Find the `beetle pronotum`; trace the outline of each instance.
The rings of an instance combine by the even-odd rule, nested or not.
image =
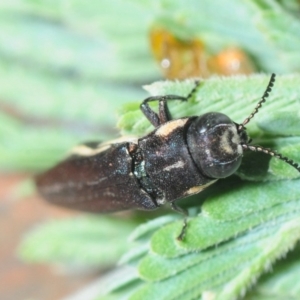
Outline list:
[[[140,106],[143,113],[155,128],[152,132],[143,137],[124,141],[100,143],[89,143],[78,146],[72,151],[72,155],[53,168],[36,177],[37,187],[42,196],[52,203],[72,208],[93,212],[103,213],[129,209],[153,210],[170,201],[173,209],[185,213],[185,211],[176,205],[176,200],[198,193],[213,183],[218,179],[227,177],[234,173],[240,166],[244,150],[259,151],[275,157],[291,165],[300,172],[300,166],[292,160],[267,148],[250,145],[251,141],[247,135],[245,126],[254,116],[268,97],[275,80],[275,74],[272,74],[265,92],[251,114],[240,124],[234,122],[227,116],[221,113],[215,112],[206,113],[199,116],[178,118],[172,121],[166,101],[175,100],[187,101],[195,93],[197,86],[185,97],[174,95],[156,96],[145,99]],[[158,113],[154,112],[148,104],[152,101],[158,101],[159,106]],[[178,238],[182,239],[187,224],[185,219],[184,226]]]

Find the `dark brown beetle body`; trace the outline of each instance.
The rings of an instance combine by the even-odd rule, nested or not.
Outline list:
[[[187,130],[194,118],[184,118],[168,122],[160,126],[148,135],[142,138],[138,141],[138,145],[143,161],[143,167],[155,192],[151,195],[158,206],[190,195],[198,192],[214,181],[213,179],[203,176],[195,164],[191,155],[187,144],[185,138]],[[147,184],[145,188],[147,191]]]
[[[139,139],[135,138],[130,140],[98,144],[90,143],[76,147],[70,157],[45,173],[37,176],[36,181],[39,192],[48,200],[53,203],[72,208],[94,212],[111,212],[126,209],[135,209],[152,210],[167,202],[171,203],[174,209],[182,211],[175,203],[176,200],[199,192],[220,178],[228,177],[236,171],[240,165],[244,150],[261,151],[283,160],[300,171],[299,166],[291,160],[270,150],[257,146],[250,146],[245,126],[256,113],[268,96],[275,79],[274,73],[266,90],[261,99],[250,116],[241,124],[234,123],[230,118],[223,114],[214,112],[205,114],[198,117],[189,117],[171,120],[167,105],[167,101],[176,99],[186,101],[192,96],[196,89],[196,86],[187,97],[173,95],[150,97],[144,100],[141,106],[141,110],[155,128],[151,133]],[[153,111],[147,103],[151,101],[159,101],[159,110],[158,114]]]
[[[110,212],[125,209],[140,209],[149,210],[154,209],[161,205],[199,192],[219,178],[228,176],[234,172],[240,164],[242,155],[242,147],[239,148],[240,140],[235,123],[223,125],[219,120],[217,130],[213,123],[212,131],[220,130],[223,141],[219,141],[217,133],[213,132],[208,135],[205,145],[210,144],[210,136],[214,137],[214,144],[223,144],[221,148],[210,147],[215,154],[217,166],[224,166],[219,160],[228,161],[228,155],[232,156],[229,162],[230,168],[229,173],[222,171],[219,176],[204,173],[203,170],[208,170],[209,166],[201,166],[201,162],[208,164],[207,148],[201,146],[197,141],[207,135],[201,136],[197,131],[196,127],[203,118],[207,120],[214,119],[218,116],[229,118],[222,114],[216,113],[211,113],[204,116],[185,118],[169,121],[159,126],[152,132],[146,136],[135,141],[109,144],[87,144],[76,147],[69,158],[50,170],[38,176],[36,180],[40,193],[51,202],[72,208],[94,212]],[[233,134],[236,141],[235,148],[232,147]],[[191,137],[186,140],[186,136],[190,132]],[[207,128],[207,124],[202,124],[203,127]],[[214,164],[211,169],[215,170]]]
[[[137,145],[130,142],[126,142],[109,145],[100,144],[92,149],[87,145],[82,145],[74,150],[73,155],[53,168],[37,177],[36,182],[40,193],[48,200],[53,203],[72,208],[93,212],[111,212],[129,208],[136,209],[154,209],[157,207],[150,196],[145,191],[141,189],[138,181],[133,172],[133,160],[131,155],[135,150]]]

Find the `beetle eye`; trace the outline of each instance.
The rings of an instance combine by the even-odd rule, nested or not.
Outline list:
[[[203,115],[195,119],[191,124],[188,130],[187,141],[192,156],[199,169],[207,176],[211,178],[223,178],[232,174],[237,170],[241,163],[242,155],[242,151],[241,140],[234,122],[226,115],[219,113],[212,112]]]

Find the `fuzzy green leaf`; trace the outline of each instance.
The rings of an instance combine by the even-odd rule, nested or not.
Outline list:
[[[98,3],[88,3],[81,1],[73,0],[67,5],[58,2],[56,6],[52,1],[22,1],[16,6],[0,5],[1,11],[0,23],[2,30],[0,34],[0,50],[4,57],[13,60],[52,72],[63,73],[82,79],[103,80],[118,80],[130,82],[158,76],[158,71],[152,61],[148,48],[148,44],[146,35],[149,17],[149,12],[131,1],[124,1],[118,0],[114,2],[104,0]],[[118,27],[120,13],[122,15],[123,25]],[[133,17],[135,22],[131,23]],[[128,13],[123,14],[124,10]]]
[[[179,243],[176,239],[181,230],[182,222],[176,222],[166,226],[155,233],[152,239],[152,250],[160,255],[168,257],[176,257],[188,252],[207,248],[230,238],[254,226],[283,214],[297,209],[298,202],[294,201],[299,199],[300,180],[259,183],[240,182],[235,180],[226,180],[223,184],[216,187],[216,190],[206,201],[202,207],[202,212],[198,218],[190,219],[184,243]]]
[[[214,259],[215,256],[220,255],[226,255],[238,249],[243,247],[247,247],[252,244],[259,239],[264,237],[266,233],[263,226],[258,226],[256,229],[250,232],[246,235],[242,235],[238,238],[234,239],[229,243],[224,244],[218,247],[204,251],[186,254],[176,258],[169,258],[161,256],[155,253],[151,252],[141,260],[139,267],[140,275],[145,279],[149,281],[156,281],[168,278],[177,274],[193,266],[199,265],[208,260]]]
[[[300,248],[298,243],[298,247],[294,250],[284,259],[275,265],[275,267],[262,277],[254,288],[245,298],[245,300],[261,300],[284,299],[298,299],[300,292],[300,286],[297,284],[295,284],[295,279],[300,277],[300,267],[299,252]]]
[[[49,167],[63,158],[66,152],[79,142],[93,140],[105,140],[117,134],[114,130],[116,113],[120,105],[133,99],[143,99],[145,94],[140,87],[141,82],[148,82],[160,77],[149,51],[147,37],[148,20],[149,12],[131,1],[102,1],[97,4],[74,0],[65,5],[58,1],[13,1],[5,0],[0,3],[0,82],[0,170],[41,170]],[[122,26],[115,26],[119,21],[119,17],[126,9],[127,13],[122,16]],[[136,22],[132,23],[133,15]]]
[[[163,226],[179,218],[175,215],[166,215],[168,216],[163,216],[147,222],[139,226],[130,234],[129,239],[129,240],[133,241],[137,241],[149,238],[153,233]]]
[[[138,109],[143,95],[136,88],[124,87],[123,82],[147,82],[158,77],[157,69],[150,56],[146,32],[154,11],[156,15],[155,24],[160,25],[184,40],[199,37],[213,54],[230,45],[237,45],[253,57],[259,69],[278,72],[299,71],[299,9],[294,0],[286,4],[271,0],[231,1],[224,4],[206,0],[169,1],[102,1],[96,3],[79,0],[69,1],[67,6],[60,1],[1,1],[0,66],[1,80],[0,84],[1,106],[21,115],[21,122],[12,117],[1,113],[0,120],[0,164],[2,169],[34,169],[46,167],[62,156],[65,151],[80,140],[109,136],[105,131],[107,125],[115,124],[111,113],[123,102],[135,99],[139,101],[124,108],[125,113],[119,123],[123,131],[143,135],[153,129]],[[253,183],[243,182],[235,177],[217,183],[198,197],[202,200],[209,195],[201,215],[190,220],[185,241],[180,243],[176,239],[182,225],[182,221],[167,225],[162,219],[144,224],[130,236],[140,245],[127,256],[123,256],[123,262],[135,264],[140,260],[139,271],[144,284],[133,275],[116,282],[109,299],[196,299],[202,298],[235,299],[270,265],[289,250],[299,238],[299,198],[297,194],[298,180],[289,180],[300,176],[294,169],[280,161],[258,153],[246,153],[241,168],[237,173],[242,179],[265,182]],[[105,256],[105,262],[114,261],[116,257],[113,246],[126,251],[130,245],[124,241],[130,229],[115,221],[91,222],[89,226],[78,227],[82,222],[59,226],[35,236],[27,254],[52,260],[63,259],[67,262],[103,263],[101,253]],[[278,77],[272,96],[247,127],[255,143],[276,149],[299,162],[299,98],[300,80],[298,75]],[[189,103],[170,103],[173,117],[201,114],[208,111],[224,112],[237,122],[242,122],[254,108],[268,80],[267,75],[224,79],[216,78],[203,82],[196,95]],[[254,295],[265,298],[274,293],[284,299],[298,294],[293,281],[299,274],[295,266],[288,280],[281,274],[257,287]],[[187,96],[193,85],[192,80],[181,83],[162,82],[147,87],[151,94],[177,93]],[[114,228],[109,235],[119,236],[116,242],[97,231],[103,228]],[[159,226],[163,227],[153,237],[150,251],[146,256],[149,238]],[[54,129],[44,128],[49,119],[59,122]],[[119,22],[122,14],[122,26],[116,26]],[[67,125],[67,129],[62,130],[60,124]],[[34,123],[25,122],[30,116]],[[236,17],[230,18],[233,10]],[[282,288],[282,279],[287,289]]]
[[[243,294],[248,287],[263,273],[267,266],[272,265],[292,248],[300,237],[299,231],[300,221],[298,217],[300,209],[300,180],[290,180],[299,177],[299,173],[286,163],[261,153],[250,152],[245,154],[245,160],[237,174],[242,178],[261,182],[243,181],[235,177],[219,181],[205,191],[207,199],[202,206],[202,212],[198,217],[189,219],[186,235],[183,242],[179,242],[177,238],[183,225],[182,221],[176,221],[161,228],[153,234],[148,255],[143,256],[132,256],[141,260],[138,267],[141,278],[146,282],[128,299],[192,299],[211,296],[217,299],[235,299]],[[299,162],[300,139],[298,135],[299,125],[297,115],[300,107],[297,98],[300,93],[299,86],[295,94],[291,86],[294,80],[300,82],[299,76],[278,76],[273,92],[253,119],[247,126],[250,136],[254,139],[253,143],[279,150],[283,154]],[[214,78],[202,82],[193,99],[189,103],[171,102],[170,106],[173,117],[180,117],[184,115],[193,115],[197,112],[220,111],[228,115],[238,122],[242,122],[253,109],[263,92],[269,77],[261,76],[226,78]],[[128,132],[142,135],[151,129],[147,122],[139,118],[138,106],[131,105],[124,109],[125,114],[120,121],[121,126]],[[180,83],[160,82],[147,87],[151,95],[163,94],[172,94],[187,95],[193,86],[192,80]],[[275,110],[280,117],[270,122],[270,114]],[[290,120],[286,127],[287,133],[282,125],[288,115]],[[138,123],[125,122],[131,118],[138,119]],[[142,231],[148,232],[145,224]],[[144,240],[143,254],[146,246]],[[258,93],[258,86],[262,87]]]
[[[264,270],[268,266],[277,259],[283,256],[295,243],[300,237],[299,230],[300,220],[296,213],[290,221],[280,218],[274,222],[270,222],[251,231],[245,236],[219,246],[206,252],[201,252],[184,257],[171,262],[167,262],[170,268],[165,270],[171,277],[158,282],[144,284],[130,299],[139,299],[143,294],[143,299],[186,299],[193,299],[193,297],[203,297],[208,292],[217,299],[235,299],[245,291],[245,287],[249,286]],[[145,267],[147,276],[150,270],[154,272],[159,269],[163,270],[166,265],[162,263],[155,266],[156,261],[154,257],[154,265],[147,266],[148,261],[140,266],[140,271],[143,272]],[[181,270],[175,269],[179,267],[181,261],[184,265]],[[254,235],[249,240],[244,238],[248,235]],[[171,268],[174,273],[169,273]],[[181,271],[185,265],[184,271]]]
[[[20,248],[20,254],[24,260],[35,262],[39,262],[44,261],[86,265],[97,265],[102,267],[106,267],[115,263],[125,251],[129,249],[127,238],[128,234],[134,229],[135,223],[111,217],[88,217],[74,218],[66,220],[56,220],[41,226],[27,236]]]
[[[266,112],[263,120],[257,120],[257,124],[260,129],[264,132],[271,134],[285,136],[300,136],[300,111],[296,112],[287,108],[284,110],[276,111],[272,111]]]
[[[178,118],[185,116],[200,115],[204,113],[214,111],[221,112],[228,115],[231,119],[238,123],[242,122],[252,111],[265,90],[270,77],[269,75],[254,75],[250,77],[245,76],[227,77],[214,77],[208,80],[203,80],[197,90],[193,98],[188,102],[172,101],[169,105],[173,118]],[[297,120],[297,115],[300,110],[300,105],[298,99],[300,91],[300,77],[297,75],[288,75],[284,76],[277,76],[275,85],[270,96],[257,115],[247,126],[250,135],[254,137],[264,133],[268,133],[270,129],[265,132],[257,125],[266,124],[269,119],[269,112],[275,112],[280,113],[288,108],[289,112],[294,112],[294,120]],[[138,103],[124,106],[118,126],[124,133],[142,135],[154,128],[143,118]],[[180,82],[173,82],[167,81],[154,83],[145,87],[148,92],[152,95],[156,95],[177,94],[186,97],[195,85],[193,79]],[[269,127],[275,134],[278,127],[281,134],[281,124],[278,122]],[[299,131],[299,122],[290,123],[291,126],[289,130]],[[133,119],[132,123],[127,121]]]

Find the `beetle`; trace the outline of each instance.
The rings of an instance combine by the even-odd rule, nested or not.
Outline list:
[[[295,168],[300,172],[300,166],[290,159],[269,149],[251,145],[245,127],[258,111],[269,95],[276,79],[273,73],[263,95],[251,114],[240,124],[234,122],[225,114],[217,112],[206,113],[200,116],[184,117],[172,120],[168,109],[167,102],[173,100],[187,101],[193,96],[198,86],[198,82],[187,97],[175,95],[156,96],[148,97],[142,102],[140,109],[155,128],[152,132],[143,137],[100,143],[95,142],[83,144],[74,148],[70,156],[53,168],[37,176],[36,183],[39,193],[46,199],[52,203],[67,207],[91,212],[104,213],[130,209],[153,210],[169,202],[173,209],[185,214],[185,210],[176,205],[176,200],[195,194],[200,192],[219,179],[232,175],[240,166],[244,150],[259,151],[281,159]],[[158,113],[150,109],[149,102],[158,101]],[[185,217],[184,225],[178,238],[182,240],[187,224]]]

